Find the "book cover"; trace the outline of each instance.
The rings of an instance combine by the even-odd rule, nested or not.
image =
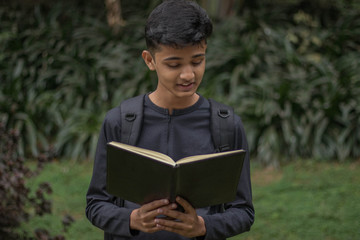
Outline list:
[[[142,204],[150,202],[154,200],[166,198],[173,202],[176,196],[180,196],[187,200],[196,208],[214,205],[231,201],[235,199],[237,189],[245,155],[245,150],[239,150],[217,153],[192,156],[174,162],[171,158],[163,154],[153,151],[115,142],[110,142],[107,146],[107,191],[113,195],[135,203]]]

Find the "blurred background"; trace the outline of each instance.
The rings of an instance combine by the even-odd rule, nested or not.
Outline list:
[[[244,122],[252,158],[252,178],[256,221],[251,231],[233,239],[360,239],[360,208],[356,202],[360,195],[360,0],[198,0],[213,19],[214,33],[208,41],[207,66],[200,93],[233,106]],[[84,217],[85,195],[92,172],[92,163],[100,127],[106,112],[127,98],[153,90],[156,85],[156,75],[148,71],[141,57],[141,51],[145,49],[144,26],[147,16],[162,0],[145,0],[141,1],[121,0],[86,1],[82,0],[0,0],[0,194],[3,199],[0,205],[0,239],[102,239],[102,232],[91,225]]]

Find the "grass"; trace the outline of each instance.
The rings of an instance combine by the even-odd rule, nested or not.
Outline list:
[[[94,240],[103,239],[103,232],[90,224],[85,215],[85,209],[86,201],[85,196],[91,178],[92,170],[92,162],[87,162],[61,161],[48,164],[37,178],[30,181],[29,184],[30,187],[35,186],[42,182],[50,182],[53,192],[50,196],[53,206],[51,215],[49,214],[40,217],[33,217],[29,222],[22,225],[22,229],[32,232],[35,228],[45,228],[53,235],[57,235],[61,234],[65,236],[67,240],[80,240],[84,239],[89,240]],[[68,228],[67,232],[63,232],[62,218],[67,215],[71,215],[76,221]]]
[[[295,162],[282,167],[281,170],[252,167],[253,197],[256,213],[256,220],[250,232],[231,238],[231,240],[239,240],[278,239],[295,240],[318,239],[333,240],[360,239],[360,206],[359,202],[360,196],[360,161],[340,164],[332,163],[323,163],[309,161],[305,162]],[[103,233],[89,223],[84,214],[85,202],[85,196],[92,172],[92,165],[88,162],[81,163],[70,161],[63,161],[49,164],[37,178],[28,183],[32,186],[36,186],[39,182],[46,181],[51,183],[53,190],[51,197],[53,201],[53,214],[40,217],[34,217],[27,223],[23,224],[22,229],[30,231],[36,228],[43,227],[49,230],[54,234],[63,234],[67,239],[74,240],[88,239],[87,240],[103,239]],[[76,220],[65,234],[62,229],[61,218],[69,213]]]
[[[233,238],[232,240],[245,239],[249,240],[266,239],[284,239],[289,240],[318,239],[331,240],[360,239],[360,206],[359,202],[360,196],[360,162],[340,164],[342,165],[331,163],[298,162],[287,165],[280,170],[255,169],[252,176],[253,182],[253,195],[256,212],[256,216],[255,223],[250,232]]]

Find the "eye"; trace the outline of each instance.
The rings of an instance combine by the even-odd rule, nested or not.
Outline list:
[[[203,59],[200,60],[192,62],[193,66],[197,66],[201,64],[203,61]]]
[[[177,63],[170,63],[166,65],[170,68],[177,68],[181,65]]]

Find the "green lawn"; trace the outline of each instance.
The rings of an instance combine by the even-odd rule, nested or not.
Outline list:
[[[52,235],[63,234],[67,240],[92,240],[103,239],[103,232],[90,224],[85,215],[85,209],[86,201],[85,196],[91,178],[92,170],[92,162],[86,162],[60,161],[48,164],[37,178],[29,182],[30,186],[34,185],[36,186],[41,182],[48,182],[52,185],[53,192],[50,196],[53,202],[53,214],[40,217],[33,217],[30,222],[23,225],[22,228],[30,232],[31,229],[44,228],[51,231]],[[66,233],[63,232],[63,227],[61,221],[63,217],[69,213],[75,220]]]
[[[282,168],[281,171],[258,170],[253,171],[253,197],[256,213],[256,219],[251,232],[239,236],[232,239],[284,239],[288,240],[307,239],[342,240],[349,239],[360,239],[360,167],[360,163],[333,164],[306,162],[308,163],[294,163]]]
[[[316,163],[308,161],[304,163],[297,162],[284,166],[280,170],[268,169],[263,169],[256,167],[252,168],[253,191],[253,197],[256,213],[256,220],[250,232],[231,238],[232,240],[275,239],[298,240],[310,239],[340,240],[353,239],[360,239],[360,162],[339,164],[333,163]],[[47,181],[51,183],[53,190],[52,198],[53,202],[53,215],[32,218],[30,222],[23,225],[22,229],[29,230],[44,226],[55,234],[64,234],[68,240],[79,240],[84,239],[89,240],[102,239],[103,233],[88,222],[84,214],[85,202],[85,196],[92,170],[92,163],[81,163],[69,161],[50,163],[39,177],[31,181],[29,185],[35,185],[43,181]],[[65,235],[62,231],[61,218],[67,214],[72,215],[76,220]]]

